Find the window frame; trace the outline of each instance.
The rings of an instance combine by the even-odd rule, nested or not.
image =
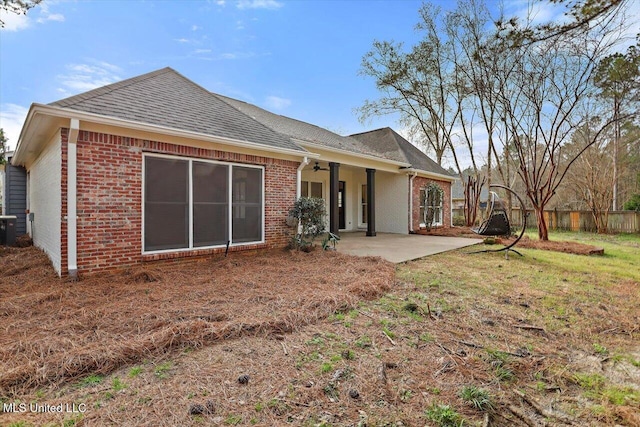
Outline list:
[[[432,226],[443,226],[444,218],[443,212],[444,210],[444,193],[441,198],[439,206],[427,206],[428,192],[430,189],[429,185],[424,187],[420,188],[419,199],[419,221],[420,219],[419,227],[426,227],[425,217],[427,213],[428,209],[438,209],[439,217],[434,219]],[[423,193],[424,195],[424,200],[423,197]],[[435,220],[439,219],[439,221]]]
[[[358,228],[365,228],[368,226],[368,222],[364,222],[362,221],[367,214],[367,210],[368,200],[364,201],[367,197],[367,184],[359,183],[359,200],[358,223]]]
[[[207,246],[194,246],[194,213],[193,190],[193,162],[198,162],[215,164],[226,166],[228,175],[227,186],[228,201],[227,214],[228,239],[230,240],[229,247],[263,244],[266,242],[265,234],[266,212],[266,188],[265,165],[259,165],[215,160],[192,157],[143,152],[142,158],[141,199],[141,255],[187,252],[221,248],[225,248],[227,244],[222,244]],[[189,244],[187,248],[181,248],[154,250],[145,250],[145,205],[146,161],[147,157],[161,158],[188,161],[188,224],[189,234],[188,238]],[[260,240],[233,243],[233,207],[232,198],[233,184],[232,180],[234,167],[253,168],[261,170],[261,233]]]

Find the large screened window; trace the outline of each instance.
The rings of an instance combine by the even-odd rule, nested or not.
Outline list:
[[[262,234],[262,188],[261,169],[241,167],[233,167],[233,190],[232,194],[233,206],[233,242],[244,242],[259,241]]]
[[[170,249],[181,249],[189,247],[189,162],[184,160],[150,157],[146,157],[145,170],[145,206],[144,216],[145,238],[144,247],[146,251],[150,251]]]
[[[226,245],[228,238],[228,166],[219,164],[206,163],[194,161],[192,173],[193,179],[193,245],[197,247],[220,245]]]
[[[252,167],[216,162],[153,156],[147,155],[145,159],[144,188],[144,227],[143,246],[145,252],[175,250],[221,246],[231,244],[253,242],[261,242],[263,238],[264,205],[263,200],[263,169],[259,167]]]

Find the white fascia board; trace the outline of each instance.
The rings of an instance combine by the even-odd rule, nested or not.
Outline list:
[[[20,163],[22,154],[27,148],[26,146],[30,145],[29,142],[31,139],[24,140],[24,136],[32,121],[35,113],[35,108],[36,104],[31,104],[26,118],[20,133],[16,146],[13,158],[11,163],[15,165],[19,165]]]
[[[404,170],[409,174],[415,173],[419,175],[419,176],[423,176],[429,178],[433,178],[439,180],[443,180],[447,181],[452,182],[456,180],[456,177],[451,176],[422,170],[419,169],[409,168]]]
[[[336,148],[329,146],[315,143],[303,140],[292,138],[296,143],[300,145],[304,148],[315,148],[335,152],[340,154],[347,155],[357,158],[370,160],[405,168],[412,166],[409,163],[392,160],[372,155],[367,154],[363,154],[352,151]]]
[[[31,121],[35,115],[39,114],[78,120],[113,126],[166,135],[207,141],[232,146],[252,149],[280,154],[304,157],[320,157],[316,154],[310,153],[303,148],[300,150],[296,150],[269,146],[252,142],[219,136],[214,136],[197,132],[181,130],[164,126],[150,124],[85,112],[47,105],[34,103],[31,107],[23,128],[20,137],[16,151],[20,151],[23,134],[29,126]]]

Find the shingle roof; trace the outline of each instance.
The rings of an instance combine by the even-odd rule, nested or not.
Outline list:
[[[339,135],[328,130],[299,120],[272,113],[257,106],[245,102],[220,95],[215,95],[234,107],[277,132],[298,140],[305,141],[325,146],[329,148],[335,148],[361,154],[365,154],[383,158],[377,151],[372,149],[356,139]]]
[[[360,141],[386,158],[411,164],[412,168],[424,171],[453,177],[448,171],[443,168],[412,144],[390,128],[387,127],[367,132],[351,135],[351,137]]]
[[[169,67],[112,84],[51,103],[50,105],[111,117],[209,135],[260,144],[270,147],[287,149],[305,152],[303,148],[299,147],[286,136],[273,130],[236,109],[213,94],[175,71]]]

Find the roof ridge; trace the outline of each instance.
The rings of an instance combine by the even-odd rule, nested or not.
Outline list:
[[[119,81],[100,87],[65,98],[50,103],[47,105],[68,104],[64,106],[69,106],[100,96],[125,88],[129,86],[169,72],[178,73],[170,67],[165,67],[160,69]],[[77,102],[71,102],[73,98],[77,98]]]

